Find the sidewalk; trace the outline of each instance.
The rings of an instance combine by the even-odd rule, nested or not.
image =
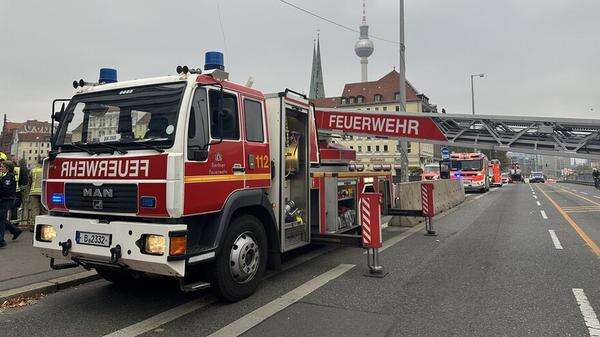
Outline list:
[[[18,288],[32,284],[50,280],[65,276],[83,272],[86,271],[82,267],[63,270],[52,270],[49,266],[49,259],[41,255],[39,249],[34,248],[32,244],[33,240],[33,233],[25,230],[16,241],[12,241],[12,235],[7,232],[5,239],[8,244],[8,246],[0,250],[0,291],[11,289]]]

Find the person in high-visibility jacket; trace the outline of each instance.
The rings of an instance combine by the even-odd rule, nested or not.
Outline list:
[[[30,170],[30,188],[27,209],[27,223],[32,226],[34,225],[35,221],[35,217],[38,215],[45,214],[45,211],[41,205],[42,171],[43,173],[41,159],[34,168]]]

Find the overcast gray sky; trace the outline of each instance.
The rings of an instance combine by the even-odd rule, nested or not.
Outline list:
[[[252,75],[255,79],[255,87],[266,92],[280,91],[287,87],[308,92],[313,42],[316,32],[320,29],[325,86],[327,96],[339,96],[344,83],[360,81],[359,60],[352,51],[358,35],[307,15],[275,0],[219,0],[227,44],[220,30],[216,1],[59,1],[0,0],[0,113],[8,113],[9,120],[20,121],[30,118],[47,119],[52,98],[71,96],[73,79],[97,80],[98,67],[117,66],[120,80],[173,74],[176,65],[202,66],[204,51],[216,49],[223,50],[232,80],[243,83]],[[469,74],[483,72],[487,78],[476,79],[476,105],[479,113],[599,118],[600,106],[600,0],[406,0],[407,78],[422,92],[428,95],[433,103],[455,113],[470,113]],[[366,0],[371,34],[394,40],[398,40],[398,0]],[[344,24],[355,27],[360,24],[361,0],[288,0]],[[395,45],[375,40],[375,52],[370,58],[369,79],[381,77],[399,62]]]

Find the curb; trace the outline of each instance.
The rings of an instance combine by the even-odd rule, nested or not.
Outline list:
[[[0,304],[6,301],[19,297],[26,297],[52,293],[99,279],[101,277],[94,270],[61,277],[16,288],[0,291]]]

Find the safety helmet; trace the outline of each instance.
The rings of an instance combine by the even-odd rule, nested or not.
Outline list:
[[[4,161],[8,160],[8,156],[3,152],[0,152],[0,161]]]

